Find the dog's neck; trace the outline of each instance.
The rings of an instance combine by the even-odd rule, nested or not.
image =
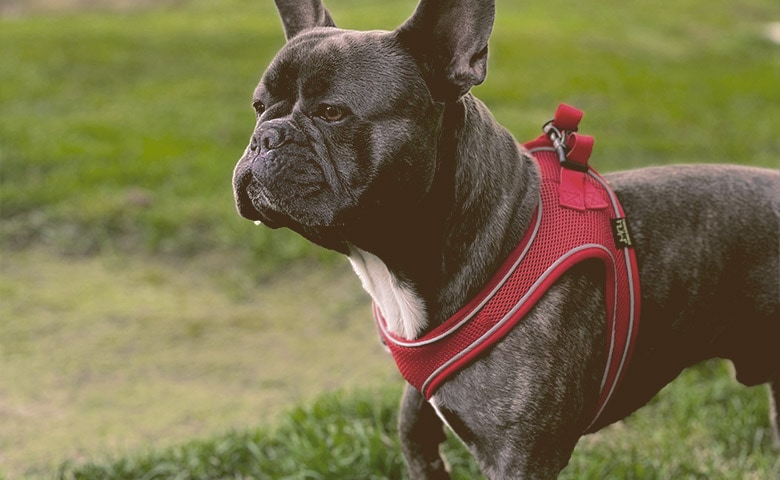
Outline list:
[[[529,224],[538,199],[539,175],[535,163],[510,134],[494,120],[487,107],[469,94],[456,103],[445,106],[436,177],[429,193],[423,201],[397,218],[385,219],[381,225],[374,225],[356,242],[350,245],[349,257],[364,286],[384,316],[391,332],[404,338],[413,339],[446,320],[483,287],[519,241]]]

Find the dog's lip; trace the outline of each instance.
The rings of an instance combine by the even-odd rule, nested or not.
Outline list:
[[[332,186],[327,180],[322,163],[312,162],[305,171],[293,172],[295,186],[282,184],[280,179],[275,177],[267,178],[252,169],[253,159],[244,157],[239,163],[234,174],[234,193],[236,205],[240,215],[258,226],[266,226],[272,228],[288,227],[325,228],[337,227],[342,223],[331,216],[320,216],[321,212],[312,214],[302,209],[307,203],[315,204],[319,195],[337,196],[331,191]]]
[[[260,185],[253,181],[253,177],[251,172],[245,171],[244,173],[237,176],[234,186],[234,190],[235,204],[239,215],[255,223],[259,222],[273,228],[273,221],[270,217],[269,207],[263,204],[258,205],[257,199],[258,193],[267,198],[267,194],[259,191]]]
[[[273,216],[281,214],[284,210],[272,200],[272,197],[266,188],[261,184],[254,182],[243,190],[251,207],[255,214],[245,217],[257,224],[273,227],[276,223],[272,219]]]
[[[241,214],[246,218],[253,221],[254,224],[260,226],[266,226],[270,228],[279,228],[283,226],[299,225],[312,227],[319,226],[308,222],[294,213],[296,210],[290,207],[283,198],[276,197],[269,191],[267,187],[256,182],[253,182],[243,190],[243,196],[249,201],[248,206],[251,206],[252,211],[247,215]]]
[[[236,169],[234,185],[234,193],[236,205],[240,215],[247,219],[256,222],[257,220],[268,224],[268,217],[272,212],[283,211],[278,204],[281,202],[274,201],[274,196],[251,169],[251,165],[253,160],[249,161],[242,159]]]

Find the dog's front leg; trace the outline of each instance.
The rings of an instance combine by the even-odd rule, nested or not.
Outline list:
[[[410,479],[415,480],[447,480],[451,478],[446,470],[445,463],[439,452],[439,445],[446,440],[446,436],[443,423],[433,408],[414,387],[407,385],[402,398],[399,415],[398,428],[402,450],[407,461]]]

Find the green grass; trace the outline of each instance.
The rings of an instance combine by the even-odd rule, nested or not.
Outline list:
[[[39,242],[69,253],[94,253],[107,251],[164,253],[185,256],[218,248],[254,252],[260,269],[268,251],[280,262],[304,256],[308,246],[293,236],[250,231],[251,225],[233,214],[230,174],[246,143],[253,118],[247,99],[266,61],[282,40],[267,9],[259,8],[253,16],[243,15],[234,1],[233,8],[215,12],[194,8],[181,11],[143,11],[112,15],[78,13],[3,21],[0,88],[3,113],[0,122],[3,158],[2,193],[3,245],[12,248]]]
[[[269,2],[234,1],[215,4],[205,2],[115,14],[71,13],[2,19],[0,55],[0,121],[2,246],[16,248],[38,242],[69,253],[138,252],[190,255],[205,251],[238,251],[252,259],[256,268],[271,268],[293,259],[322,255],[293,234],[256,230],[233,214],[230,174],[249,137],[253,122],[249,96],[263,69],[283,41],[277,17]],[[487,83],[474,91],[521,140],[533,138],[561,100],[575,104],[587,112],[583,128],[597,137],[595,165],[605,171],[661,163],[702,161],[747,163],[777,166],[780,153],[778,106],[780,102],[777,47],[763,37],[764,21],[777,11],[771,0],[759,0],[714,6],[697,0],[685,0],[659,8],[639,2],[600,2],[599,8],[552,1],[526,7],[500,1]],[[393,27],[411,12],[414,2],[377,2],[333,1],[332,11],[346,26],[358,28]]]
[[[240,431],[167,449],[102,462],[63,466],[58,476],[63,480],[183,479],[204,480],[221,478],[286,479],[407,479],[395,431],[397,399],[401,390],[387,388],[379,391],[324,395],[311,404],[291,410],[272,427]],[[711,362],[686,373],[641,413],[620,424],[582,440],[561,479],[622,479],[698,479],[717,480],[777,478],[780,473],[780,462],[771,447],[770,434],[766,427],[767,395],[762,391],[741,389],[729,381],[724,362]],[[455,480],[481,479],[475,465],[459,442],[451,436],[444,449]]]
[[[307,401],[321,391],[398,383],[399,378],[391,359],[380,347],[370,316],[370,304],[346,262],[330,268],[308,264],[289,267],[284,273],[258,283],[236,265],[223,266],[203,258],[177,262],[128,257],[62,258],[37,249],[4,254],[0,260],[0,473],[8,472],[12,477],[42,478],[64,460],[78,461],[109,453],[116,455],[143,448],[162,447],[190,439],[270,421],[293,404]]]
[[[263,69],[283,42],[281,27],[270,1],[246,0],[144,2],[144,8],[40,10],[0,18],[0,476],[47,479],[64,462],[62,476],[77,477],[88,470],[140,464],[123,478],[142,478],[141,470],[213,472],[208,465],[223,463],[225,477],[240,478],[244,466],[229,453],[246,444],[247,471],[260,478],[307,478],[302,470],[327,472],[331,461],[361,465],[361,478],[401,471],[392,428],[397,390],[377,386],[379,393],[339,394],[309,403],[318,392],[398,383],[391,361],[378,349],[365,294],[343,261],[288,232],[255,227],[235,214],[230,183],[232,168],[245,147],[254,121],[249,97]],[[765,23],[780,17],[775,1],[711,2],[684,0],[666,4],[606,0],[595,4],[552,1],[522,4],[501,0],[492,40],[488,81],[474,91],[521,141],[535,137],[560,101],[585,109],[584,132],[597,136],[593,164],[602,171],[676,162],[729,162],[780,167],[780,48],[764,38]],[[735,387],[717,364],[692,371],[628,422],[583,440],[564,478],[777,478],[777,459],[768,450],[765,392]],[[392,28],[410,15],[416,0],[396,2],[328,1],[337,23],[350,28]],[[467,458],[455,445],[452,462],[463,478],[473,478]],[[287,459],[285,473],[261,473],[265,453],[270,459]],[[289,416],[277,416],[296,403],[303,404]],[[343,470],[325,478],[350,478]],[[231,428],[241,433],[215,437]],[[335,449],[341,458],[325,458]]]

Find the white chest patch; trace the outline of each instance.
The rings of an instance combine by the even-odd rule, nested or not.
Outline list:
[[[392,333],[405,339],[415,339],[420,333],[425,325],[425,311],[422,299],[411,289],[401,284],[389,270],[383,261],[374,255],[355,247],[350,247],[349,258],[354,270],[361,280],[363,287],[369,294],[382,313],[386,321],[388,330]]]

